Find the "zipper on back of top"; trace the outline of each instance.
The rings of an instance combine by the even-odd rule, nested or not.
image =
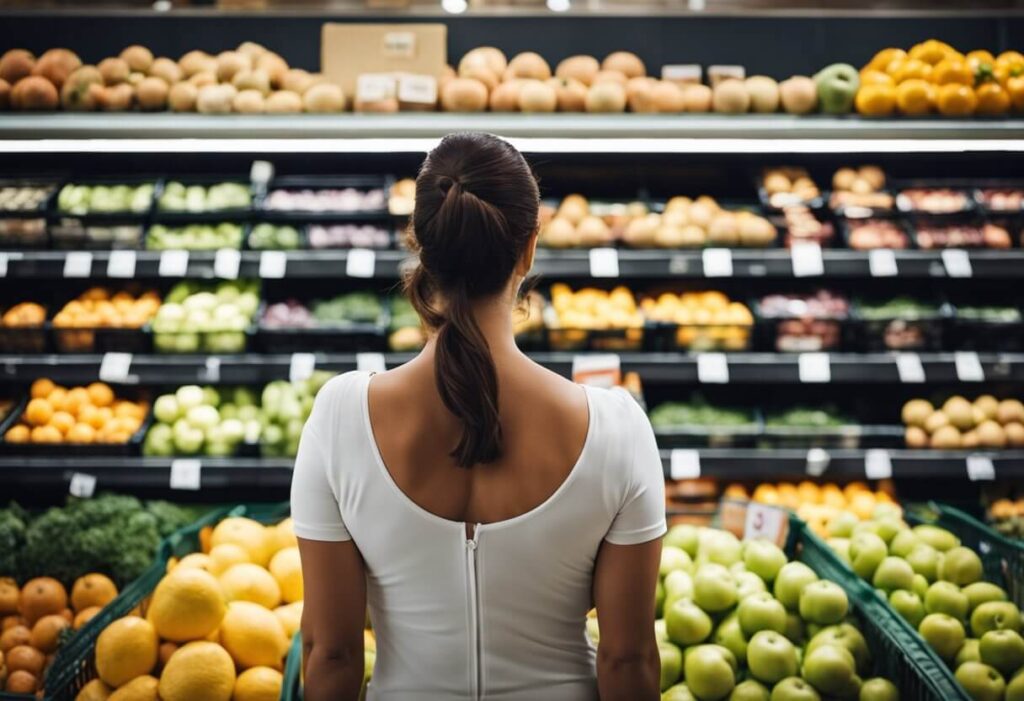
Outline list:
[[[481,697],[481,652],[480,629],[479,595],[477,565],[477,549],[479,542],[479,524],[474,524],[472,538],[465,539],[467,578],[467,584],[470,627],[469,633],[470,647],[470,698],[474,701],[478,701]]]

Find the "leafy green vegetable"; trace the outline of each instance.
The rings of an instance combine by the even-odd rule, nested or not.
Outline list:
[[[872,303],[860,302],[858,306],[862,317],[869,320],[898,318],[909,319],[939,315],[939,309],[937,305],[929,304],[907,297],[897,297],[882,303]]]
[[[831,407],[816,408],[796,407],[786,411],[767,415],[764,422],[767,427],[796,428],[823,428],[843,426],[855,423],[841,416]]]
[[[381,314],[382,309],[380,301],[376,294],[369,292],[355,292],[340,295],[330,300],[316,302],[313,306],[312,311],[313,316],[320,325],[327,325],[341,323],[373,323],[377,322]]]
[[[14,576],[17,572],[17,556],[25,542],[26,523],[29,515],[17,504],[12,502],[7,509],[0,510],[0,576]]]
[[[667,402],[660,405],[650,412],[650,421],[655,428],[677,428],[693,426],[707,427],[740,426],[752,424],[754,419],[750,412],[742,410],[720,408],[711,406],[701,397],[697,396],[690,403],[678,402]]]

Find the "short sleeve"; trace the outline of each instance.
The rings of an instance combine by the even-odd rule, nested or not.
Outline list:
[[[290,500],[294,531],[297,536],[309,540],[333,542],[351,540],[350,535],[344,523],[340,510],[337,491],[331,476],[334,467],[330,458],[330,444],[322,437],[331,433],[322,431],[321,426],[331,414],[329,402],[325,401],[326,385],[320,393],[309,418],[303,429],[293,471]]]
[[[632,397],[627,397],[627,402],[629,418],[622,425],[631,427],[626,439],[633,443],[631,454],[632,462],[627,471],[629,478],[625,488],[624,500],[605,538],[610,543],[620,545],[630,545],[648,542],[664,535],[667,531],[664,474],[662,463],[653,430],[647,417]]]

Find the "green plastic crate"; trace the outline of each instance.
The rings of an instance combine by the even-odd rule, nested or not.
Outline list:
[[[47,701],[72,701],[83,686],[96,677],[93,654],[98,636],[113,621],[126,615],[151,593],[166,572],[167,563],[171,557],[180,557],[199,550],[199,534],[203,527],[214,524],[229,516],[245,516],[264,523],[276,522],[288,516],[290,506],[285,502],[277,504],[262,504],[240,505],[212,511],[191,525],[176,532],[164,540],[152,565],[143,575],[122,590],[118,597],[81,629],[77,637],[61,649],[46,679],[45,692]]]
[[[297,632],[294,637],[287,657],[280,701],[301,701],[303,697],[301,681],[302,649],[302,643],[301,632]]]

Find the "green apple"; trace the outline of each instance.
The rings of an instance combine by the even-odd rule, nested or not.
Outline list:
[[[861,532],[851,537],[849,551],[852,569],[862,578],[870,581],[879,565],[889,554],[884,540],[875,533]]]
[[[886,543],[888,547],[897,534],[905,530],[909,530],[909,526],[901,519],[897,517],[887,516],[876,520],[878,527],[878,534]]]
[[[925,612],[930,613],[944,613],[960,620],[966,620],[968,609],[968,599],[954,583],[939,581],[930,586],[924,598]]]
[[[684,647],[702,642],[712,633],[712,622],[707,613],[690,599],[680,599],[672,603],[665,612],[665,619],[668,638],[674,643]]]
[[[980,605],[991,601],[1006,601],[1008,598],[1006,591],[997,585],[987,582],[974,582],[961,589],[968,599],[969,611],[972,612]]]
[[[689,689],[686,684],[678,684],[665,691],[661,696],[661,701],[699,701]]]
[[[887,593],[899,589],[911,589],[915,572],[906,560],[893,556],[887,556],[879,564],[874,573],[872,579],[873,586]]]
[[[767,583],[773,582],[778,573],[787,562],[787,558],[783,550],[770,541],[763,539],[757,539],[744,543],[743,561],[748,571],[755,574]]]
[[[759,682],[753,679],[747,679],[736,686],[728,698],[728,701],[769,701],[770,695],[769,689]]]
[[[929,581],[922,575],[915,573],[912,583],[911,591],[919,596],[923,601],[928,589],[930,585]]]
[[[845,647],[835,644],[827,644],[819,646],[812,651],[805,654],[801,674],[803,678],[822,694],[839,695],[846,691],[854,681],[855,674],[855,660],[853,656]]]
[[[900,701],[899,691],[891,681],[881,677],[876,677],[864,681],[861,687],[858,701]]]
[[[938,578],[938,572],[940,563],[944,556],[932,547],[923,543],[919,543],[910,553],[904,557],[914,573],[923,575],[930,582],[935,582]]]
[[[729,650],[737,660],[738,664],[746,665],[748,642],[743,633],[735,610],[727,616],[720,622],[712,635],[712,642]]]
[[[699,566],[694,577],[694,602],[701,608],[710,613],[715,613],[727,610],[733,607],[738,599],[738,593],[735,578],[725,565],[709,562]]]
[[[776,632],[768,630],[763,630],[751,636],[747,649],[747,663],[750,673],[758,680],[767,684],[774,684],[789,676],[797,675],[798,669],[796,652],[792,643],[782,635]]]
[[[944,557],[939,564],[938,571],[939,579],[952,582],[962,587],[980,581],[983,575],[983,567],[980,557],[970,548],[959,546],[946,551]]]
[[[684,550],[691,558],[695,557],[697,553],[699,534],[700,529],[696,526],[688,524],[679,524],[670,528],[664,537],[663,544],[667,546],[675,547]]]
[[[893,609],[907,621],[910,625],[916,629],[926,614],[923,602],[915,593],[905,590],[895,590],[889,594],[889,602]]]
[[[167,424],[173,424],[177,419],[181,418],[182,413],[175,394],[168,394],[158,397],[153,406],[153,413],[157,421]]]
[[[679,548],[665,545],[662,549],[659,573],[661,577],[665,577],[670,573],[677,570],[688,572],[692,571],[693,565],[692,560],[686,552]]]
[[[852,564],[851,563],[849,551],[850,543],[849,538],[841,537],[831,537],[826,540],[826,544],[831,548],[840,559],[848,565]]]
[[[860,521],[854,528],[851,534],[851,538],[861,533],[870,533],[875,535],[879,535],[881,528],[878,522],[874,521]]]
[[[657,642],[670,642],[667,632],[667,625],[664,619],[657,619],[654,624],[655,638]],[[588,622],[591,620],[597,620],[588,618]]]
[[[681,598],[692,598],[693,594],[693,582],[691,574],[682,570],[674,570],[667,575],[662,582],[665,590],[666,602]]]
[[[687,685],[696,697],[702,701],[717,701],[727,698],[736,685],[734,660],[730,660],[731,652],[717,645],[699,645],[688,651],[684,663],[684,672]]]
[[[855,67],[845,63],[836,63],[825,67],[815,74],[814,78],[822,111],[828,114],[847,114],[851,112],[860,83],[859,73]]]
[[[757,575],[752,572],[747,571],[736,574],[737,590],[737,594],[740,601],[753,594],[767,591],[767,587],[764,581]]]
[[[772,692],[770,697],[770,701],[821,701],[821,697],[815,689],[807,682],[803,679],[797,676],[792,676],[781,681],[773,687]]]
[[[980,638],[979,645],[980,661],[994,668],[1006,677],[1010,677],[1024,665],[1024,640],[1019,633],[1011,630],[997,630],[987,632]]]
[[[175,451],[174,433],[171,426],[163,423],[155,423],[151,427],[146,435],[143,445],[143,454],[147,456],[164,457],[168,457],[173,455]]]
[[[804,652],[808,654],[818,647],[829,644],[835,644],[844,647],[853,655],[858,673],[865,673],[870,669],[871,659],[871,653],[863,634],[854,625],[847,623],[826,627],[819,631],[808,643]]]
[[[196,385],[185,385],[177,389],[174,395],[177,401],[180,413],[186,412],[190,409],[202,405],[205,397],[202,388]]]
[[[841,511],[828,522],[827,529],[828,536],[832,538],[849,538],[852,534],[854,529],[860,521],[856,515],[848,511]]]
[[[1021,632],[1021,618],[1019,608],[1013,602],[987,602],[979,605],[971,614],[970,623],[972,634],[979,639],[988,631],[1006,629]]]
[[[1006,685],[1004,678],[997,670],[985,664],[977,662],[967,662],[959,667],[955,673],[956,679],[964,689],[973,701],[1003,701]]]
[[[839,623],[846,615],[848,611],[849,603],[846,593],[838,584],[827,580],[820,580],[808,584],[802,591],[799,602],[799,611],[802,618],[806,621],[822,625],[831,625]]]
[[[954,660],[966,637],[964,628],[960,621],[945,613],[931,613],[926,616],[919,625],[918,632],[943,660],[950,662]]]
[[[736,611],[740,627],[744,635],[749,638],[759,631],[768,630],[783,633],[786,627],[786,608],[768,592],[759,592],[751,595],[741,600]]]
[[[889,516],[902,519],[903,515],[903,509],[898,505],[891,502],[882,501],[877,503],[872,511],[871,518],[874,519],[880,519]]]
[[[788,611],[798,611],[800,599],[804,587],[812,582],[818,581],[818,577],[812,569],[802,562],[793,561],[788,563],[781,568],[774,582],[773,591],[775,596],[784,606]]]
[[[742,560],[742,544],[731,532],[714,529],[706,529],[699,534],[697,561],[702,563],[707,562],[730,566]]]
[[[906,557],[914,548],[922,543],[911,529],[905,529],[899,531],[889,543],[889,554],[898,557]]]
[[[1004,699],[1007,701],[1024,701],[1024,670],[1014,676],[1007,685]]]
[[[683,663],[683,659],[681,650],[671,643],[659,643],[658,647],[660,659],[660,690],[664,692],[680,680],[682,673]]]
[[[959,539],[948,530],[936,526],[925,524],[914,526],[913,530],[914,534],[923,542],[942,552],[945,552],[960,545]]]
[[[787,612],[786,621],[786,628],[783,634],[795,645],[804,645],[805,637],[804,623],[797,612]]]
[[[981,662],[980,647],[980,641],[975,638],[967,638],[958,652],[954,660],[952,667],[954,670],[966,662]]]

